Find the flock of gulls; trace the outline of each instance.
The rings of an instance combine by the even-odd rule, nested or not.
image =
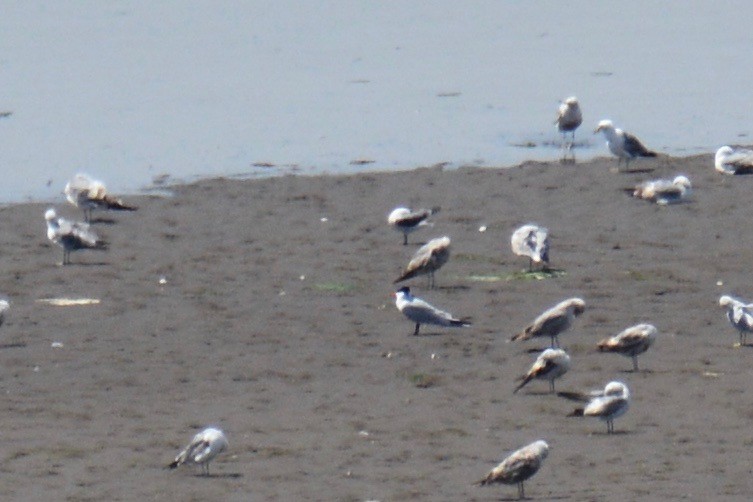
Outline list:
[[[83,174],[78,174],[65,185],[64,193],[67,200],[83,212],[84,221],[72,221],[58,216],[54,207],[45,212],[48,239],[63,249],[62,265],[69,265],[71,252],[85,249],[105,251],[109,245],[92,230],[94,211],[133,211],[137,208],[110,194],[103,183]],[[585,312],[586,302],[580,298],[569,298],[546,310],[512,338],[514,342],[540,338],[549,339],[551,346],[541,352],[513,390],[515,394],[534,379],[548,381],[550,394],[555,392],[555,381],[571,369],[571,358],[560,345],[559,336],[571,328],[576,318]],[[626,413],[630,404],[630,391],[623,382],[609,381],[602,390],[586,392],[556,392],[558,396],[582,403],[567,416],[597,417],[606,423],[608,435],[614,432],[614,420]],[[483,485],[499,483],[517,485],[519,498],[525,498],[524,482],[538,472],[549,452],[549,444],[543,440],[538,440],[513,452],[476,484]],[[394,292],[396,307],[415,327],[412,335],[418,335],[421,325],[463,328],[471,325],[468,318],[458,317],[413,295],[407,285]],[[429,290],[436,286],[435,275],[450,259],[451,238],[446,235],[430,240],[416,251],[394,283],[401,283],[425,274]],[[528,223],[515,230],[511,237],[511,249],[514,254],[528,259],[528,272],[538,268],[548,272],[550,243],[548,229],[533,223]],[[639,371],[638,356],[650,348],[657,337],[657,328],[651,324],[641,323],[627,329],[596,344],[599,351],[618,354],[632,359],[633,371]],[[209,462],[228,448],[228,440],[220,429],[209,427],[198,433],[168,467],[175,468],[184,464],[198,465],[209,476]],[[673,180],[648,180],[628,190],[633,197],[664,205],[682,202],[691,195],[691,182],[686,175],[677,175]],[[610,120],[601,120],[593,133],[603,133],[610,152],[618,158],[618,170],[624,160],[626,168],[634,158],[658,156],[633,135],[614,126]],[[388,224],[403,235],[403,245],[408,245],[410,234],[422,228],[430,228],[434,225],[430,219],[440,211],[439,207],[414,210],[398,206],[387,217]],[[753,173],[753,151],[724,145],[715,154],[715,170],[730,175]],[[719,298],[719,305],[725,309],[729,322],[739,332],[739,344],[745,344],[747,333],[753,331],[753,305],[727,295]],[[577,98],[568,97],[559,107],[555,123],[562,136],[564,149],[572,150],[576,131],[584,119]],[[7,300],[0,300],[0,325],[11,305]]]

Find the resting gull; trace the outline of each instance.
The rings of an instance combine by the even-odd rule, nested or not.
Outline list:
[[[224,434],[221,430],[209,427],[203,430],[194,436],[191,442],[178,454],[173,462],[169,464],[169,468],[173,469],[183,464],[197,464],[202,466],[202,470],[205,475],[209,477],[209,462],[228,447],[228,443]]]
[[[419,334],[419,329],[421,324],[429,324],[447,327],[466,327],[472,324],[466,319],[460,319],[456,318],[450,313],[441,310],[431,305],[425,301],[412,295],[409,287],[404,287],[392,294],[396,300],[396,306],[400,312],[416,325],[413,335],[415,336]]]
[[[636,157],[657,157],[656,153],[647,149],[639,139],[632,134],[615,127],[611,120],[601,120],[593,133],[602,132],[606,138],[608,147],[613,154],[618,157],[618,167],[623,159],[625,160],[627,169],[630,160]]]
[[[388,215],[388,224],[398,231],[402,232],[404,236],[404,245],[408,245],[408,234],[422,227],[430,224],[427,220],[430,216],[440,211],[440,207],[434,207],[430,209],[421,209],[413,211],[405,207],[397,207]]]
[[[737,299],[727,295],[722,295],[719,300],[719,305],[727,310],[727,317],[732,326],[739,331],[739,345],[743,346],[746,342],[747,333],[753,331],[753,304],[746,304]]]
[[[715,157],[715,169],[722,174],[738,175],[747,174],[753,174],[753,150],[741,148],[735,149],[729,146],[723,146],[717,150]]]
[[[554,122],[557,126],[558,130],[562,135],[563,139],[563,146],[569,149],[573,148],[575,131],[582,124],[582,114],[577,97],[572,96],[565,99],[560,105],[558,109],[557,117]],[[566,140],[567,133],[571,133],[571,139],[569,143]]]
[[[571,399],[584,400],[588,400],[587,404],[582,408],[577,408],[568,416],[591,416],[599,418],[607,423],[607,434],[614,433],[614,419],[620,417],[628,410],[630,401],[630,394],[628,388],[623,382],[613,381],[607,384],[602,392],[598,394],[592,393],[581,395],[574,393],[558,393],[558,395]]]
[[[540,315],[528,326],[522,331],[511,338],[511,341],[526,340],[536,337],[550,337],[551,341],[552,347],[559,346],[558,335],[571,327],[575,317],[583,313],[585,306],[585,302],[579,298],[571,298],[561,302]]]
[[[488,485],[497,483],[508,484],[517,484],[518,488],[518,495],[520,499],[525,499],[524,482],[533,476],[541,467],[548,454],[549,446],[544,440],[538,440],[513,452],[487,474],[483,479],[479,480],[476,484],[481,485]]]
[[[692,192],[692,185],[688,177],[682,175],[678,175],[672,180],[664,179],[660,179],[644,182],[636,186],[632,192],[633,197],[653,202],[660,205],[667,205],[686,201]]]
[[[1,326],[4,322],[6,313],[10,308],[10,302],[6,299],[0,299],[0,324]]]
[[[80,222],[72,222],[62,218],[58,218],[54,209],[50,208],[45,213],[45,219],[47,223],[47,236],[49,240],[62,247],[64,252],[62,265],[70,264],[70,252],[84,249],[107,250],[107,243],[100,239],[95,233],[90,230],[90,226],[86,223]]]
[[[533,265],[543,263],[544,268],[548,267],[549,259],[549,250],[548,229],[534,224],[526,224],[514,231],[511,238],[511,246],[514,253],[519,256],[527,256],[529,259],[529,272],[533,270]]]
[[[554,380],[564,375],[570,369],[570,357],[564,350],[560,349],[547,348],[539,355],[525,376],[520,378],[521,382],[514,390],[514,393],[518,392],[520,389],[533,379],[540,379],[549,380],[551,393],[555,393],[555,387]]]
[[[637,356],[647,351],[654,342],[656,337],[657,331],[656,327],[650,324],[639,324],[634,326],[627,328],[617,335],[601,340],[598,344],[598,349],[602,352],[610,352],[619,354],[627,357],[631,357],[633,361],[633,371],[639,371]]]
[[[118,210],[135,211],[137,207],[124,203],[121,199],[108,194],[105,185],[100,181],[95,180],[84,174],[79,173],[75,175],[73,179],[67,183],[64,189],[64,193],[67,199],[70,203],[83,210],[86,223],[90,221],[92,211],[96,209],[103,210]]]
[[[393,283],[398,283],[410,279],[419,275],[428,275],[430,288],[434,288],[435,282],[434,275],[435,271],[442,267],[448,260],[450,256],[450,248],[451,240],[447,235],[443,237],[432,239],[416,251],[409,263],[403,272]]]

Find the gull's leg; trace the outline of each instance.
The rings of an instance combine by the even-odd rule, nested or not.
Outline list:
[[[633,362],[633,370],[634,372],[638,372],[639,370],[637,358],[637,354],[635,354],[632,356]]]
[[[420,323],[416,323],[415,331],[414,331],[413,335],[416,336],[419,334]]]

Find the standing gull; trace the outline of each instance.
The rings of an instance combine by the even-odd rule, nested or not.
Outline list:
[[[410,279],[419,275],[428,275],[429,281],[429,287],[433,289],[435,284],[434,273],[446,263],[450,256],[450,247],[451,241],[448,236],[433,239],[418,249],[401,275],[392,283],[398,283]]]
[[[551,347],[559,346],[558,335],[571,327],[575,317],[583,313],[585,306],[585,302],[579,298],[571,298],[561,302],[540,315],[528,326],[522,331],[511,338],[511,341],[526,340],[536,337],[551,337]]]
[[[625,160],[627,169],[630,160],[636,157],[657,157],[656,153],[647,149],[639,139],[632,134],[615,127],[610,120],[601,120],[593,133],[602,132],[607,140],[607,145],[612,153],[618,157],[618,169],[622,160]]]
[[[55,210],[51,208],[45,212],[45,219],[47,223],[47,236],[49,240],[62,247],[64,251],[62,265],[66,265],[70,263],[70,253],[77,250],[84,249],[107,250],[107,244],[91,231],[88,223],[76,222],[71,222],[63,218],[58,218]]]
[[[737,299],[727,295],[722,295],[719,300],[719,305],[727,309],[727,317],[732,326],[739,331],[739,345],[743,346],[746,342],[747,333],[753,331],[753,304],[746,304]]]
[[[601,340],[598,344],[599,351],[616,353],[627,357],[631,357],[633,361],[633,371],[639,371],[637,356],[647,351],[650,346],[654,343],[657,332],[656,327],[650,324],[638,324],[624,330],[620,333],[612,337]]]
[[[686,201],[692,192],[692,185],[689,179],[683,175],[679,175],[672,180],[660,179],[643,182],[635,187],[632,193],[633,197],[653,202],[660,205],[667,205]]]
[[[419,334],[419,329],[421,324],[429,324],[447,327],[466,327],[472,324],[466,319],[460,319],[456,318],[450,313],[441,310],[431,305],[422,299],[412,296],[408,287],[403,287],[393,294],[396,300],[396,306],[400,312],[416,325],[413,334],[415,336]]]
[[[228,443],[224,434],[221,430],[209,427],[205,429],[194,436],[190,444],[187,446],[178,454],[173,462],[169,464],[169,468],[173,469],[183,464],[194,464],[201,465],[203,473],[209,477],[209,462],[228,447]]]
[[[404,236],[404,245],[408,245],[408,234],[426,225],[432,225],[426,220],[432,215],[440,211],[440,207],[434,207],[430,209],[421,209],[413,211],[405,207],[397,207],[388,215],[388,224],[398,231],[402,232]]]
[[[514,231],[511,238],[511,246],[514,253],[519,256],[527,256],[529,259],[529,272],[533,271],[533,265],[542,263],[545,270],[549,262],[549,249],[548,230],[535,224],[526,224]]]
[[[557,125],[558,131],[562,134],[563,142],[563,147],[570,149],[573,147],[575,130],[582,124],[582,115],[579,103],[576,97],[572,96],[565,99],[560,105],[558,109],[557,117],[554,123]],[[569,143],[566,140],[567,133],[571,133],[571,139]]]
[[[520,378],[521,382],[513,391],[516,393],[529,382],[534,379],[544,379],[549,380],[551,393],[555,393],[555,387],[554,380],[562,376],[569,370],[570,364],[570,357],[564,350],[548,348],[539,355],[527,374]]]
[[[524,482],[535,474],[539,470],[548,454],[549,446],[544,440],[538,440],[513,452],[487,474],[483,479],[479,480],[476,484],[484,486],[497,483],[508,484],[517,484],[518,488],[518,495],[520,499],[525,499]]]
[[[753,151],[751,150],[740,148],[735,149],[729,146],[723,146],[717,150],[715,157],[715,169],[722,174],[738,175],[747,174],[753,174]]]
[[[620,417],[628,410],[630,401],[630,394],[628,388],[623,382],[613,381],[606,385],[603,392],[599,395],[579,395],[572,393],[559,393],[558,395],[572,399],[588,399],[586,406],[582,408],[577,408],[568,416],[591,416],[599,418],[607,423],[607,433],[610,434],[614,433],[614,419]]]
[[[100,181],[95,180],[84,174],[79,173],[75,175],[73,179],[67,183],[64,189],[64,194],[69,202],[82,210],[84,213],[85,222],[90,222],[92,211],[96,209],[105,210],[118,210],[135,211],[137,207],[126,204],[122,200],[107,193],[105,185]]]

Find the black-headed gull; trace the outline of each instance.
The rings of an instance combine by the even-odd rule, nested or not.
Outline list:
[[[547,348],[539,355],[527,373],[520,378],[521,382],[514,390],[514,394],[518,391],[533,379],[537,379],[548,380],[550,384],[550,392],[554,394],[555,390],[554,380],[562,376],[569,370],[571,360],[568,354],[564,350],[560,349]]]
[[[538,316],[533,322],[522,331],[511,338],[511,341],[526,340],[536,337],[551,337],[551,347],[559,346],[558,335],[571,327],[575,317],[583,313],[585,308],[585,302],[579,298],[570,298],[559,303]]]
[[[513,452],[508,456],[498,465],[491,470],[483,479],[479,480],[476,484],[481,485],[489,485],[498,483],[505,484],[517,484],[518,488],[518,495],[520,499],[525,499],[524,482],[530,478],[538,472],[548,454],[549,446],[544,440],[538,440]]]
[[[442,267],[448,260],[450,256],[450,247],[451,241],[448,236],[433,239],[417,250],[401,275],[392,283],[398,283],[420,275],[428,275],[430,288],[434,288],[435,283],[434,276],[435,271]]]
[[[404,287],[393,293],[397,309],[411,321],[415,323],[415,327],[414,336],[419,334],[419,329],[421,324],[429,324],[447,327],[464,327],[472,325],[467,319],[462,319],[456,318],[451,314],[435,307],[423,300],[412,295],[409,287]]]
[[[192,464],[201,465],[203,473],[209,477],[209,462],[228,447],[228,442],[223,432],[219,429],[210,427],[203,430],[194,436],[191,442],[178,454],[173,462],[169,464],[169,468],[173,469],[183,464]]]
[[[68,201],[83,211],[86,223],[91,220],[91,215],[93,210],[118,210],[133,211],[138,208],[125,203],[120,199],[108,193],[105,186],[102,182],[95,180],[84,174],[79,173],[74,176],[74,178],[67,183],[64,189],[64,193]]]
[[[648,150],[638,138],[632,134],[615,127],[611,120],[601,120],[597,126],[593,133],[602,132],[607,140],[607,145],[612,154],[618,157],[618,167],[624,158],[627,167],[631,159],[638,157],[657,157],[656,152]]]
[[[49,240],[62,247],[64,252],[62,265],[70,264],[70,252],[82,249],[107,250],[107,243],[100,239],[95,233],[91,231],[88,224],[80,222],[72,222],[62,218],[58,218],[55,210],[51,208],[45,212],[45,219],[47,223],[47,236]]]
[[[404,245],[408,245],[408,234],[424,226],[430,225],[427,219],[432,215],[440,211],[440,207],[436,207],[429,209],[420,209],[414,211],[405,207],[397,207],[388,216],[388,224],[396,230],[402,232],[404,236]]]
[[[533,270],[534,264],[542,264],[546,268],[549,262],[549,248],[548,229],[534,224],[526,224],[515,230],[511,237],[511,246],[514,253],[519,256],[525,256],[529,258],[529,272]]]
[[[633,371],[639,371],[637,356],[647,351],[654,342],[656,337],[657,331],[656,327],[646,323],[628,327],[617,335],[601,340],[598,344],[599,351],[616,353],[627,357],[631,357],[633,361]]]

